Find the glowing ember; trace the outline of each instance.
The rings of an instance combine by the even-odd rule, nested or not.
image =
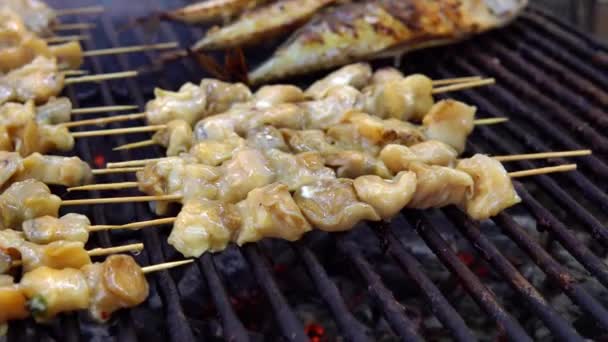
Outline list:
[[[101,154],[97,154],[94,158],[94,163],[97,168],[103,168],[106,163],[105,156]]]

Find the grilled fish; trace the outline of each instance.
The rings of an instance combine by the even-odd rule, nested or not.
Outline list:
[[[527,4],[527,0],[365,0],[327,8],[294,33],[272,56],[249,74],[250,83],[259,83],[284,77],[380,57],[399,56],[413,50],[456,42],[476,34],[506,25],[518,15]]]

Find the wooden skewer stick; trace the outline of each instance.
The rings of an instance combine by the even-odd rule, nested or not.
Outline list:
[[[133,110],[139,107],[135,105],[116,105],[114,106],[101,106],[97,107],[79,108],[73,109],[71,112],[72,115],[87,114],[106,112],[120,111]]]
[[[121,225],[95,225],[89,226],[89,232],[94,232],[98,231],[111,230],[126,229],[137,230],[143,228],[156,226],[174,223],[177,217],[169,217],[167,218],[163,218],[145,221],[134,222],[129,224]]]
[[[474,81],[482,80],[483,78],[479,76],[471,76],[467,77],[462,77],[452,78],[437,80],[433,80],[432,83],[433,86],[448,85],[450,84],[463,83]]]
[[[138,182],[120,182],[118,183],[96,184],[80,186],[75,187],[71,187],[67,189],[68,192],[75,191],[84,191],[107,190],[116,190],[132,188],[138,188]]]
[[[592,150],[575,150],[571,151],[549,152],[512,155],[494,156],[493,158],[501,162],[506,162],[524,160],[544,159],[555,158],[566,157],[587,156],[592,154]]]
[[[108,248],[98,248],[87,251],[87,254],[92,257],[98,256],[102,256],[119,253],[126,252],[136,252],[140,251],[144,249],[143,243],[132,244]],[[23,265],[22,260],[16,260],[11,263],[11,267],[18,267]]]
[[[143,243],[137,243],[133,244],[108,248],[98,248],[88,251],[88,255],[93,257],[96,256],[100,256],[119,253],[126,252],[136,252],[141,251],[145,248]]]
[[[145,117],[145,113],[135,113],[131,114],[116,116],[112,116],[103,118],[82,120],[62,123],[61,125],[68,128],[75,127],[90,125],[98,125],[115,122],[120,122],[124,121],[140,119]]]
[[[165,270],[192,263],[195,259],[186,259],[186,260],[171,262],[164,263],[150,266],[143,267],[142,270],[144,274],[147,274],[163,270]]]
[[[105,10],[103,6],[91,6],[87,7],[84,7],[74,8],[55,10],[56,15],[59,16],[73,15],[82,14],[96,14],[104,12]]]
[[[127,144],[121,145],[117,147],[113,148],[113,151],[117,151],[131,149],[139,148],[159,144],[155,141],[150,139],[151,140],[146,140]]]
[[[490,79],[485,79],[477,81],[468,82],[455,84],[441,87],[433,89],[432,94],[438,94],[448,92],[468,89],[478,87],[495,84],[495,78],[488,78]]]
[[[182,195],[159,195],[157,196],[138,196],[126,197],[104,198],[83,199],[79,200],[65,200],[61,202],[63,206],[83,205],[102,204],[122,203],[139,202],[166,201],[177,201],[182,199]]]
[[[508,175],[512,178],[517,178],[533,176],[561,172],[565,172],[572,171],[577,169],[577,164],[567,164],[563,165],[551,167],[546,167],[533,169],[514,172],[510,172]]]
[[[79,76],[83,75],[88,74],[88,71],[84,70],[66,70],[62,72],[64,75],[65,76]]]
[[[67,36],[56,36],[43,39],[48,43],[52,44],[53,43],[60,43],[72,41],[81,41],[90,40],[91,37],[88,35],[71,35]]]
[[[100,81],[113,79],[133,77],[137,76],[137,71],[124,71],[126,72],[121,72],[101,74],[85,76],[70,78],[66,78],[64,83],[66,85],[78,83],[92,82],[96,82]]]
[[[61,24],[53,25],[52,28],[53,31],[60,31],[79,30],[87,30],[95,28],[95,24],[91,23],[71,23],[69,24]]]
[[[172,49],[177,47],[180,45],[176,42],[165,42],[167,43],[149,44],[120,47],[104,49],[92,50],[83,52],[83,56],[86,57],[107,55],[118,54],[136,52],[152,50]]]
[[[120,168],[102,169],[98,169],[92,170],[93,175],[116,174],[114,173],[127,173],[136,172],[144,169],[142,168],[144,167],[128,167],[126,168]]]
[[[157,131],[163,129],[167,127],[166,125],[151,125],[147,126],[124,128],[112,129],[89,131],[71,133],[74,138],[88,137],[105,136],[134,133],[151,132]]]
[[[150,162],[160,161],[161,160],[165,159],[164,157],[162,158],[152,158],[146,159],[136,160],[121,162],[107,163],[106,166],[109,169],[120,168],[138,166],[143,166]]]
[[[498,117],[496,118],[492,118],[478,119],[474,120],[474,124],[475,126],[484,125],[490,125],[502,123],[510,121],[509,120],[509,118]]]

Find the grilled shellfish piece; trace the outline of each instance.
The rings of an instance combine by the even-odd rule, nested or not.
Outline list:
[[[527,4],[527,0],[507,0],[503,1],[479,0],[445,0],[433,1],[411,0],[368,0],[341,5],[327,9],[293,34],[269,59],[249,74],[249,80],[254,84],[288,76],[342,65],[357,61],[390,56],[397,56],[410,51],[455,42],[485,31],[503,26],[515,18]]]
[[[282,33],[287,29],[295,27],[303,23],[315,14],[316,11],[337,0],[280,0],[265,6],[262,6],[251,11],[245,13],[232,23],[222,27],[215,27],[208,31],[203,39],[199,40],[193,47],[194,50],[212,50],[223,49],[245,45],[250,45]]]

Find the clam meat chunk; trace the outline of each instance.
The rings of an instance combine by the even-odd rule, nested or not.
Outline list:
[[[87,217],[80,214],[70,213],[58,218],[50,216],[45,216],[25,221],[22,226],[23,232],[27,240],[39,244],[48,244],[55,241],[79,241],[83,243],[87,242],[89,238],[89,227],[91,223]]]
[[[0,196],[0,223],[7,228],[19,228],[23,221],[47,215],[53,216],[57,216],[61,203],[61,199],[57,196],[52,194],[48,186],[41,182],[33,179],[29,179],[19,182],[12,183]]]
[[[476,220],[481,220],[489,218],[514,205],[521,201],[514,188],[511,180],[507,172],[499,161],[485,155],[477,154],[470,158],[464,159],[458,162],[456,169],[464,172],[470,175],[474,181],[472,193],[462,205],[469,217]]]
[[[170,121],[166,124],[166,128],[158,131],[153,135],[152,140],[157,143],[166,148],[166,156],[176,156],[183,152],[187,152],[191,147],[194,137],[191,125],[187,122],[180,119]]]
[[[369,204],[374,208],[381,218],[387,220],[398,214],[401,210],[407,206],[415,194],[417,182],[415,173],[407,171],[401,171],[392,179],[384,179],[375,175],[367,175],[358,177],[354,180],[353,185],[358,197],[364,202]]]
[[[429,112],[423,119],[423,124],[427,138],[430,140],[437,140],[445,143],[453,147],[458,153],[462,153],[465,149],[467,137],[473,131],[476,107],[470,106],[464,103],[453,100],[442,100],[433,105]]]
[[[297,190],[294,195],[294,200],[306,218],[312,226],[318,229],[330,232],[349,230],[362,220],[379,221],[381,218],[374,208],[369,204],[362,202],[358,197],[353,186],[353,181],[349,179],[334,179],[332,180],[322,180],[302,187]]]
[[[409,208],[424,209],[437,208],[449,205],[460,205],[468,199],[473,189],[474,183],[472,177],[468,174],[462,171],[442,166],[428,165],[418,162],[414,162],[409,165],[409,170],[415,172],[417,179],[417,184],[414,196],[408,205]]]
[[[258,241],[263,238],[278,238],[290,241],[294,241],[300,239],[302,235],[312,229],[310,225],[303,215],[298,206],[294,201],[286,185],[279,183],[275,183],[249,191],[246,199],[240,202],[236,205],[242,217],[242,226],[238,233],[236,241],[239,246],[245,243]]]

